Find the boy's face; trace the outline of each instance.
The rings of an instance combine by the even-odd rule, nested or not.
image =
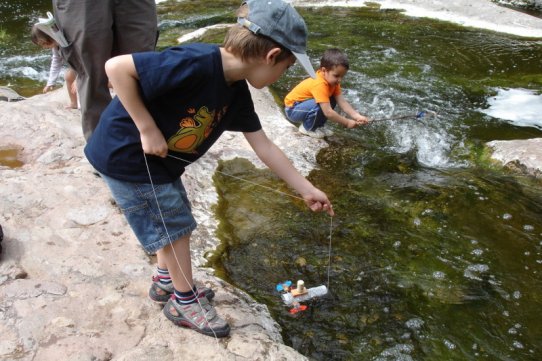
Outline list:
[[[45,39],[39,39],[38,41],[38,45],[41,47],[46,49],[50,49],[54,47],[55,45],[55,43],[51,41],[49,41]]]
[[[277,63],[264,61],[259,63],[250,76],[246,79],[250,84],[252,86],[257,89],[260,89],[273,83],[277,81],[287,69],[295,63],[295,58],[292,54],[292,56]]]
[[[343,66],[341,65],[337,65],[339,66],[335,66],[330,69],[322,68],[323,77],[331,86],[335,86],[341,83],[342,79],[346,74],[348,70]]]

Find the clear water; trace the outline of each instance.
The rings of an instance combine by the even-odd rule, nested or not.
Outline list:
[[[308,213],[301,205],[253,187],[216,176],[222,198],[219,211],[223,216],[222,237],[227,242],[216,262],[228,278],[267,304],[282,327],[286,342],[314,360],[536,360],[542,355],[540,306],[542,295],[542,194],[540,182],[507,173],[492,165],[482,144],[490,140],[541,137],[542,118],[539,114],[542,65],[542,42],[460,27],[430,20],[405,18],[398,12],[367,9],[307,9],[302,11],[311,29],[311,58],[317,60],[324,49],[334,45],[346,50],[352,64],[343,84],[346,98],[356,107],[375,118],[399,116],[427,109],[438,112],[438,119],[384,121],[351,131],[336,127],[336,135],[328,140],[329,146],[318,154],[319,169],[312,172],[309,178],[330,195],[338,212],[333,224],[330,284],[330,297],[310,305],[310,311],[292,317],[273,288],[280,281],[303,279],[308,287],[327,283],[330,218]],[[259,182],[281,186],[268,172],[257,171],[240,160],[223,163],[223,170]],[[273,87],[279,101],[303,75],[298,67]]]
[[[422,19],[407,18],[395,11],[381,11],[376,8],[348,9],[300,9],[310,28],[310,55],[316,65],[323,50],[334,45],[346,50],[352,65],[342,86],[350,103],[375,118],[389,118],[427,109],[438,113],[438,119],[383,121],[353,131],[335,127],[336,135],[328,140],[329,146],[317,155],[319,168],[310,174],[310,179],[329,194],[338,213],[333,222],[329,297],[309,304],[309,311],[292,316],[274,289],[279,281],[303,279],[308,287],[328,283],[330,217],[308,212],[300,202],[215,174],[215,182],[221,198],[216,210],[220,218],[221,249],[210,259],[218,274],[266,304],[282,327],[285,342],[314,360],[539,360],[542,353],[542,197],[540,181],[508,173],[490,162],[483,144],[494,139],[524,139],[542,136],[539,113],[542,78],[542,40],[525,39]],[[229,21],[238,1],[198,2],[160,2],[161,47],[173,44],[178,36],[200,27]],[[2,48],[2,65],[11,60],[19,67],[30,66],[40,74],[48,68],[47,54],[15,43],[8,49]],[[288,191],[270,172],[256,169],[246,161],[239,159],[221,163],[221,171]],[[28,14],[45,11],[50,1],[34,2],[14,1],[21,6],[19,25],[1,24],[10,37],[24,36],[10,33],[29,24]],[[5,67],[0,70],[0,86],[8,79],[21,94],[24,89],[40,89],[39,80]],[[271,89],[279,101],[304,75],[297,65]],[[200,40],[219,42],[223,35],[219,30]],[[42,67],[24,58],[44,56]]]

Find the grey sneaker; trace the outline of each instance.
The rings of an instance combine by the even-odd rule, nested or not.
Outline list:
[[[163,312],[168,319],[178,326],[190,328],[205,335],[216,337],[225,337],[229,335],[230,327],[227,322],[220,318],[217,314],[215,309],[205,297],[199,298],[199,302],[186,305],[181,305],[171,297],[168,301],[163,310]]]
[[[306,130],[303,124],[302,123],[299,127],[299,132],[303,134],[317,139],[321,139],[324,138],[325,135],[319,130],[321,129],[315,129],[317,130],[313,131]]]
[[[159,283],[159,276],[153,276],[153,283],[149,291],[149,296],[151,300],[157,303],[162,304],[166,304],[174,291],[174,287],[172,283],[166,285]],[[199,298],[205,297],[210,301],[214,298],[215,294],[213,290],[210,288],[202,286],[197,288]]]

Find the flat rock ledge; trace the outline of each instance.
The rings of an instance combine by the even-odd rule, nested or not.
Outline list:
[[[491,149],[493,159],[500,162],[506,168],[512,171],[533,176],[538,179],[542,179],[542,138],[532,138],[534,139],[523,140],[493,141],[489,142],[485,144]]]
[[[204,253],[215,249],[219,242],[215,235],[218,223],[212,209],[218,198],[212,180],[218,161],[240,157],[247,158],[259,167],[263,166],[255,157],[242,134],[228,133],[196,164],[190,166],[183,177],[199,226],[193,236],[192,247],[195,279],[217,291],[214,303],[220,315],[228,320],[232,328],[230,337],[218,340],[174,325],[164,317],[160,308],[149,300],[147,295],[155,265],[142,250],[117,207],[112,204],[109,191],[101,179],[95,176],[83,153],[84,145],[78,111],[64,109],[66,98],[65,88],[16,102],[0,102],[0,149],[18,149],[23,166],[18,168],[0,167],[0,221],[4,234],[0,259],[0,360],[56,361],[61,360],[99,361],[104,360],[307,360],[283,342],[279,325],[272,319],[266,306],[256,302],[247,294],[213,275],[213,270],[201,267],[205,262]],[[310,141],[296,132],[296,128],[286,121],[267,90],[257,91],[252,89],[256,108],[268,133],[305,175],[314,167],[317,151],[327,144],[323,141]]]

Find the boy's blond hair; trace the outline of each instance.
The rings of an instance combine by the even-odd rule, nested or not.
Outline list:
[[[222,46],[229,52],[245,61],[247,61],[263,57],[273,48],[279,48],[283,51],[276,57],[276,63],[280,62],[293,56],[292,52],[268,37],[260,35],[256,35],[246,28],[237,24],[231,27],[226,35]],[[238,9],[237,14],[238,17],[247,17],[249,11],[248,6],[245,4]]]

